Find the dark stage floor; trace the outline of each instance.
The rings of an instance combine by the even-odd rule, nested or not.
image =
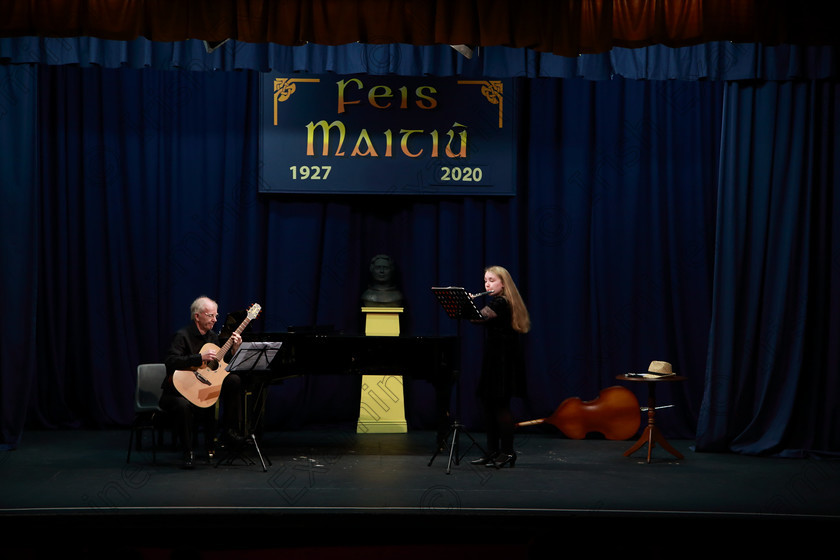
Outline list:
[[[633,441],[573,440],[545,432],[518,435],[516,468],[499,470],[468,465],[475,451],[447,474],[448,455],[440,454],[429,466],[434,450],[434,433],[362,434],[339,429],[265,433],[258,441],[270,463],[267,470],[239,460],[216,467],[201,462],[193,472],[179,469],[180,454],[172,448],[161,449],[154,464],[148,451],[134,452],[131,464],[126,464],[128,431],[28,431],[17,450],[0,454],[0,511],[7,557],[35,557],[36,553],[81,551],[90,556],[153,558],[175,556],[174,551],[190,551],[193,557],[401,557],[473,557],[479,554],[538,558],[589,549],[594,553],[780,552],[786,548],[802,551],[814,544],[833,542],[840,517],[840,463],[831,460],[766,458],[693,452],[691,441],[671,441],[686,457],[680,461],[657,446],[648,465],[644,448],[629,458],[623,455]],[[461,436],[462,449],[471,440]],[[483,444],[483,434],[472,434]]]

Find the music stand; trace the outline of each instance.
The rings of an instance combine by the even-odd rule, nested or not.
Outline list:
[[[460,319],[483,320],[482,316],[472,299],[463,287],[451,287],[431,287],[432,291],[449,317],[457,320],[458,336],[460,340]],[[464,425],[455,418],[452,423],[444,441],[451,439],[446,474],[450,474],[453,458],[456,465],[460,463],[460,459],[474,446],[478,447],[481,451],[483,456],[487,456],[486,452],[466,429]],[[467,436],[472,442],[463,455],[459,456],[459,450],[460,446],[459,437],[461,433]],[[456,402],[460,410],[460,375],[456,381]],[[430,467],[441,450],[439,446],[428,463]]]
[[[225,369],[229,372],[243,374],[244,376],[266,374],[271,370],[270,365],[280,348],[283,342],[243,342]],[[248,414],[247,397],[242,397],[246,399],[243,405],[243,412],[246,416],[243,425],[244,431],[247,435],[242,443],[227,448],[227,454],[216,463],[216,468],[225,460],[229,465],[238,457],[251,466],[256,463],[246,454],[246,444],[252,444],[260,461],[263,471],[267,472],[266,460],[261,451],[251,424],[248,420]],[[261,384],[256,401],[260,402],[263,397],[264,384]]]

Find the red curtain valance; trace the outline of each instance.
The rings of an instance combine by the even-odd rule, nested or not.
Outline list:
[[[140,37],[163,42],[197,39],[219,41],[230,38],[245,42],[299,45],[308,42],[327,45],[353,43],[460,44],[527,48],[567,56],[604,52],[614,47],[641,47],[659,43],[675,47],[722,40],[771,44],[826,44],[834,42],[833,20],[821,3],[757,0],[4,0],[0,5],[0,36],[42,36],[59,37],[86,36],[125,41]]]

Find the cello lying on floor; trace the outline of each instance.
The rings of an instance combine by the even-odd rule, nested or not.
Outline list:
[[[517,427],[546,423],[554,425],[568,437],[572,439],[584,439],[588,433],[599,432],[610,440],[622,440],[630,438],[636,434],[640,426],[641,418],[639,403],[634,393],[625,387],[613,386],[601,390],[598,397],[590,401],[583,401],[577,397],[566,398],[549,417],[517,423]]]

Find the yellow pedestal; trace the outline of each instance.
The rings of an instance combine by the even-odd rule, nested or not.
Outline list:
[[[359,419],[357,425],[357,433],[404,433],[408,431],[405,418],[402,375],[364,375],[362,381]],[[363,307],[362,312],[366,314],[365,331],[366,336],[398,336],[400,332],[399,320],[403,307]]]
[[[399,336],[400,332],[400,327],[399,318],[404,308],[400,307],[362,307],[361,309],[365,316],[365,334],[369,336]]]

